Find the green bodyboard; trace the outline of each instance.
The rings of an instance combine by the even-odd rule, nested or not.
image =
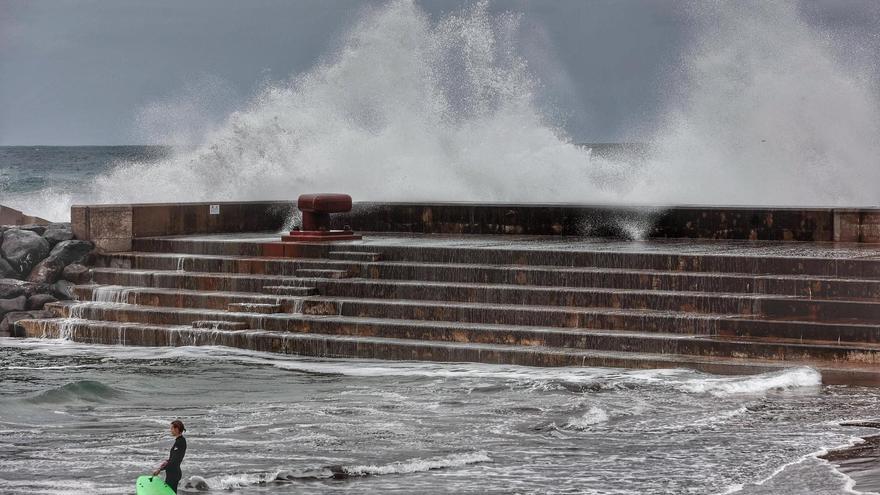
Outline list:
[[[175,495],[175,492],[165,483],[161,477],[157,476],[140,476],[136,482],[136,495]]]

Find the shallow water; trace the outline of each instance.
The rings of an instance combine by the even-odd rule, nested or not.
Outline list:
[[[870,429],[838,426],[839,421],[875,417],[880,396],[876,389],[819,386],[820,376],[808,367],[752,377],[722,377],[682,370],[625,370],[590,368],[542,369],[508,366],[315,359],[271,355],[220,348],[134,348],[77,344],[65,341],[0,339],[0,493],[133,493],[133,481],[164,459],[172,442],[166,431],[170,420],[180,417],[186,424],[189,449],[184,464],[184,481],[195,487],[202,478],[211,493],[587,493],[608,494],[729,493],[843,493],[852,482],[812,454],[852,442]],[[188,488],[180,493],[200,493],[200,489]]]

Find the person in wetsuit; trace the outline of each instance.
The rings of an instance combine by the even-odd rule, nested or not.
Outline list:
[[[182,477],[182,472],[180,466],[185,454],[187,446],[186,441],[183,434],[186,430],[181,420],[176,420],[171,423],[170,433],[175,437],[175,441],[171,449],[169,458],[161,464],[159,468],[152,473],[156,477],[163,469],[166,473],[165,482],[176,494],[178,485]]]

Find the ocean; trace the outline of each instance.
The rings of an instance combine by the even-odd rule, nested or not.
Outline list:
[[[69,205],[75,203],[89,203],[92,184],[96,178],[109,172],[121,164],[134,162],[153,163],[169,156],[173,151],[171,147],[130,145],[126,146],[0,146],[0,204],[21,210],[28,214],[40,216],[53,221],[69,221]]]
[[[878,389],[821,386],[818,373],[806,367],[750,377],[721,377],[683,370],[635,370],[588,368],[542,369],[512,366],[321,359],[263,354],[217,347],[143,348],[78,344],[66,341],[0,339],[0,494],[133,494],[134,480],[155,468],[171,448],[168,423],[180,417],[186,425],[188,445],[181,493],[278,494],[444,493],[731,494],[846,494],[852,482],[816,455],[834,447],[853,444],[870,429],[840,426],[840,421],[875,417],[880,398]]]

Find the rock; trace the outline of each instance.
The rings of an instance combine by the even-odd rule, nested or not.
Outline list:
[[[47,258],[35,266],[28,276],[27,280],[31,282],[38,283],[51,284],[57,281],[61,276],[65,267],[59,261]]]
[[[52,287],[50,284],[40,283],[25,282],[22,286],[25,290],[25,294],[27,297],[31,297],[37,294],[48,294],[52,293]]]
[[[4,315],[11,312],[22,311],[26,309],[27,298],[23,295],[21,295],[14,298],[6,299],[0,299],[0,315]]]
[[[61,300],[69,300],[74,298],[73,290],[74,284],[68,281],[64,280],[60,280],[51,286],[51,293],[56,297]]]
[[[26,283],[16,279],[4,278],[0,280],[0,299],[10,299],[26,294]]]
[[[93,250],[94,245],[88,241],[72,240],[67,240],[58,243],[50,252],[47,259],[52,259],[60,262],[63,267],[73,263],[79,262],[86,258],[89,253]]]
[[[209,490],[210,488],[206,480],[199,476],[191,476],[186,482],[184,487],[188,489],[203,491]]]
[[[37,283],[46,283],[51,284],[57,281],[61,276],[65,267],[70,264],[80,261],[86,257],[92,251],[93,246],[90,242],[73,240],[61,241],[53,248],[48,256],[38,264],[33,269],[28,276],[29,281]]]
[[[26,310],[42,310],[45,304],[58,301],[57,298],[50,294],[36,294],[27,299]]]
[[[74,239],[72,231],[64,229],[58,229],[48,228],[45,233],[41,236],[49,242],[50,246],[54,246],[60,242]]]
[[[82,264],[74,263],[65,267],[62,273],[62,278],[75,284],[81,284],[87,282],[90,269]]]
[[[21,230],[33,232],[41,236],[46,232],[48,226],[33,224],[24,225],[16,226],[16,228]]]
[[[4,232],[2,245],[0,245],[0,251],[9,264],[21,274],[28,274],[34,266],[49,255],[50,251],[49,242],[33,232],[16,228]]]
[[[5,278],[15,278],[20,276],[16,269],[11,266],[4,258],[0,258],[0,279]]]

